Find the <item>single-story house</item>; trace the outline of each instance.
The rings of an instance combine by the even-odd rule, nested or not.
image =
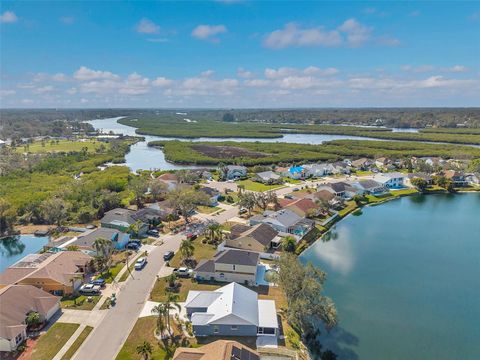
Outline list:
[[[390,173],[382,173],[374,175],[374,180],[375,180],[382,184],[386,187],[390,189],[396,189],[404,187],[404,181],[406,177],[406,175],[398,172],[394,172]]]
[[[294,167],[290,167],[284,174],[284,175],[293,179],[303,179],[307,178],[307,171],[301,166],[292,166]]]
[[[361,180],[353,184],[356,188],[358,188],[360,192],[359,194],[371,194],[375,195],[382,194],[388,191],[388,190],[383,184],[376,181],[374,180],[368,179],[366,180]]]
[[[0,288],[11,284],[22,285],[32,285],[41,289],[54,295],[61,296],[72,293],[80,287],[83,283],[93,257],[78,251],[61,251],[56,253],[30,254],[6,269],[0,275]]]
[[[225,246],[229,248],[233,248],[258,252],[265,252],[271,249],[275,249],[279,247],[281,239],[277,231],[270,226],[262,223],[251,227],[239,224],[232,227],[231,230],[230,235],[225,242]]]
[[[391,163],[390,159],[389,159],[385,157],[380,157],[376,159],[375,160],[375,165],[379,168],[383,168],[387,166]]]
[[[259,254],[255,252],[235,249],[226,249],[216,253],[212,259],[208,260],[202,260],[194,270],[195,278],[201,280],[210,281],[233,282],[243,283],[251,285],[256,285],[256,279],[259,261]]]
[[[412,178],[413,179],[418,178],[422,179],[426,181],[428,185],[431,185],[433,182],[433,177],[425,173],[420,172],[418,173],[412,173],[408,174],[406,179],[404,180],[411,183]]]
[[[452,170],[445,170],[443,173],[445,177],[446,178],[450,180],[451,180],[454,185],[454,186],[459,187],[467,186],[469,184],[468,183],[465,178],[465,174],[463,172]]]
[[[135,217],[136,212],[132,210],[128,209],[120,208],[116,208],[105,213],[104,217],[100,221],[102,227],[110,228],[119,230],[123,232],[128,232],[130,225],[137,223],[139,219]],[[149,225],[145,223],[140,220],[141,225],[138,234],[140,236],[144,235],[149,229]]]
[[[59,298],[48,293],[32,285],[10,285],[1,289],[0,290],[0,352],[10,352],[16,350],[19,345],[27,338],[27,329],[26,318],[30,312],[35,312],[39,314],[41,322],[48,322],[52,317],[60,308],[60,303]]]
[[[298,215],[303,218],[308,217],[311,215],[315,216],[319,215],[320,211],[320,206],[311,199],[308,198],[298,199],[293,202],[284,208],[290,210]]]
[[[276,212],[272,211],[266,211],[262,214],[254,216],[250,219],[250,225],[256,225],[262,223],[266,224],[272,227],[276,230],[282,233],[292,234],[297,236],[302,237],[312,229],[314,225],[314,221],[300,216],[291,210],[287,209],[282,209]]]
[[[121,250],[125,249],[125,247],[130,240],[130,235],[122,232],[116,229],[108,228],[98,228],[93,230],[86,233],[82,234],[75,238],[62,244],[59,248],[66,249],[70,246],[77,246],[82,251],[92,256],[98,255],[94,245],[95,240],[100,238],[103,239],[110,240],[111,242],[112,249]]]
[[[263,171],[265,172],[260,172],[256,174],[255,175],[252,179],[252,180],[265,184],[277,184],[281,182],[282,180],[281,176],[272,171]]]
[[[196,348],[180,347],[176,349],[172,360],[250,360],[261,360],[260,356],[257,352],[242,344],[236,341],[230,340],[218,340]]]
[[[185,305],[187,316],[190,318],[195,336],[255,336],[264,335],[277,336],[279,327],[278,325],[277,314],[274,300],[260,300],[257,293],[234,282],[213,291],[189,291]]]
[[[244,178],[247,176],[247,169],[245,166],[231,165],[227,165],[224,169],[224,177],[228,180],[235,180],[239,179]]]
[[[167,185],[167,189],[169,190],[173,190],[176,189],[179,184],[179,181],[177,176],[173,173],[169,173],[167,172],[157,177],[157,179],[158,179]]]
[[[356,169],[364,171],[367,170],[371,167],[373,163],[370,159],[366,158],[361,158],[351,162],[351,166]]]
[[[157,226],[166,219],[169,213],[168,211],[161,209],[156,209],[152,207],[146,207],[136,211],[132,216],[136,221],[140,221],[145,224],[152,226]]]
[[[472,174],[467,174],[465,177],[465,179],[469,185],[480,185],[480,173],[470,173]]]
[[[209,187],[203,187],[198,190],[206,194],[209,198],[209,200],[207,204],[203,204],[205,205],[212,206],[216,206],[218,203],[218,199],[220,195],[220,193],[217,189]]]
[[[346,199],[350,199],[358,193],[358,189],[349,183],[345,182],[331,182],[333,183],[329,183],[317,186],[317,191],[325,190],[330,192],[336,196],[340,198]]]
[[[351,170],[351,168],[347,163],[343,162],[336,162],[332,164],[332,165],[334,169],[333,172],[335,174],[350,174]]]
[[[308,198],[314,201],[317,201],[330,204],[331,205],[333,205],[339,202],[338,198],[335,194],[330,191],[324,189],[315,192],[311,194],[306,195],[305,198]]]

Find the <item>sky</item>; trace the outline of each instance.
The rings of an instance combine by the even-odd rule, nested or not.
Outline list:
[[[91,108],[114,107],[182,108],[410,107],[451,107],[480,106],[480,1],[379,1],[375,2],[319,1],[227,1],[139,1],[126,2],[108,1],[1,1],[0,9],[0,107],[5,108]]]

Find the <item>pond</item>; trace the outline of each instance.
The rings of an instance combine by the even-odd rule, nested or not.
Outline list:
[[[30,254],[39,252],[43,247],[49,241],[49,237],[39,237],[32,235],[21,235],[13,238],[3,239],[0,240],[0,272],[1,272],[27,255]]]
[[[324,345],[338,354],[340,359],[437,359],[477,359],[480,352],[480,193],[471,194],[435,195],[407,197],[377,206],[365,208],[360,216],[350,216],[338,224],[335,229],[304,252],[301,256],[302,263],[309,261],[328,273],[325,293],[335,301],[339,315],[339,326],[327,335],[323,333],[321,340]]]

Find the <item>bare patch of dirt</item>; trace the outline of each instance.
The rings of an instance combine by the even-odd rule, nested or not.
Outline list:
[[[263,153],[253,151],[239,147],[231,146],[216,146],[199,144],[197,145],[193,145],[192,149],[204,155],[214,158],[226,159],[228,158],[241,157],[258,158],[265,157],[268,155]]]

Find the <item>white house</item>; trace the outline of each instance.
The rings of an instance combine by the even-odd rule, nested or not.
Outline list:
[[[382,184],[387,188],[392,189],[396,189],[401,188],[405,186],[404,183],[406,177],[404,174],[397,172],[393,172],[391,173],[383,173],[377,174],[374,176],[374,180]]]

